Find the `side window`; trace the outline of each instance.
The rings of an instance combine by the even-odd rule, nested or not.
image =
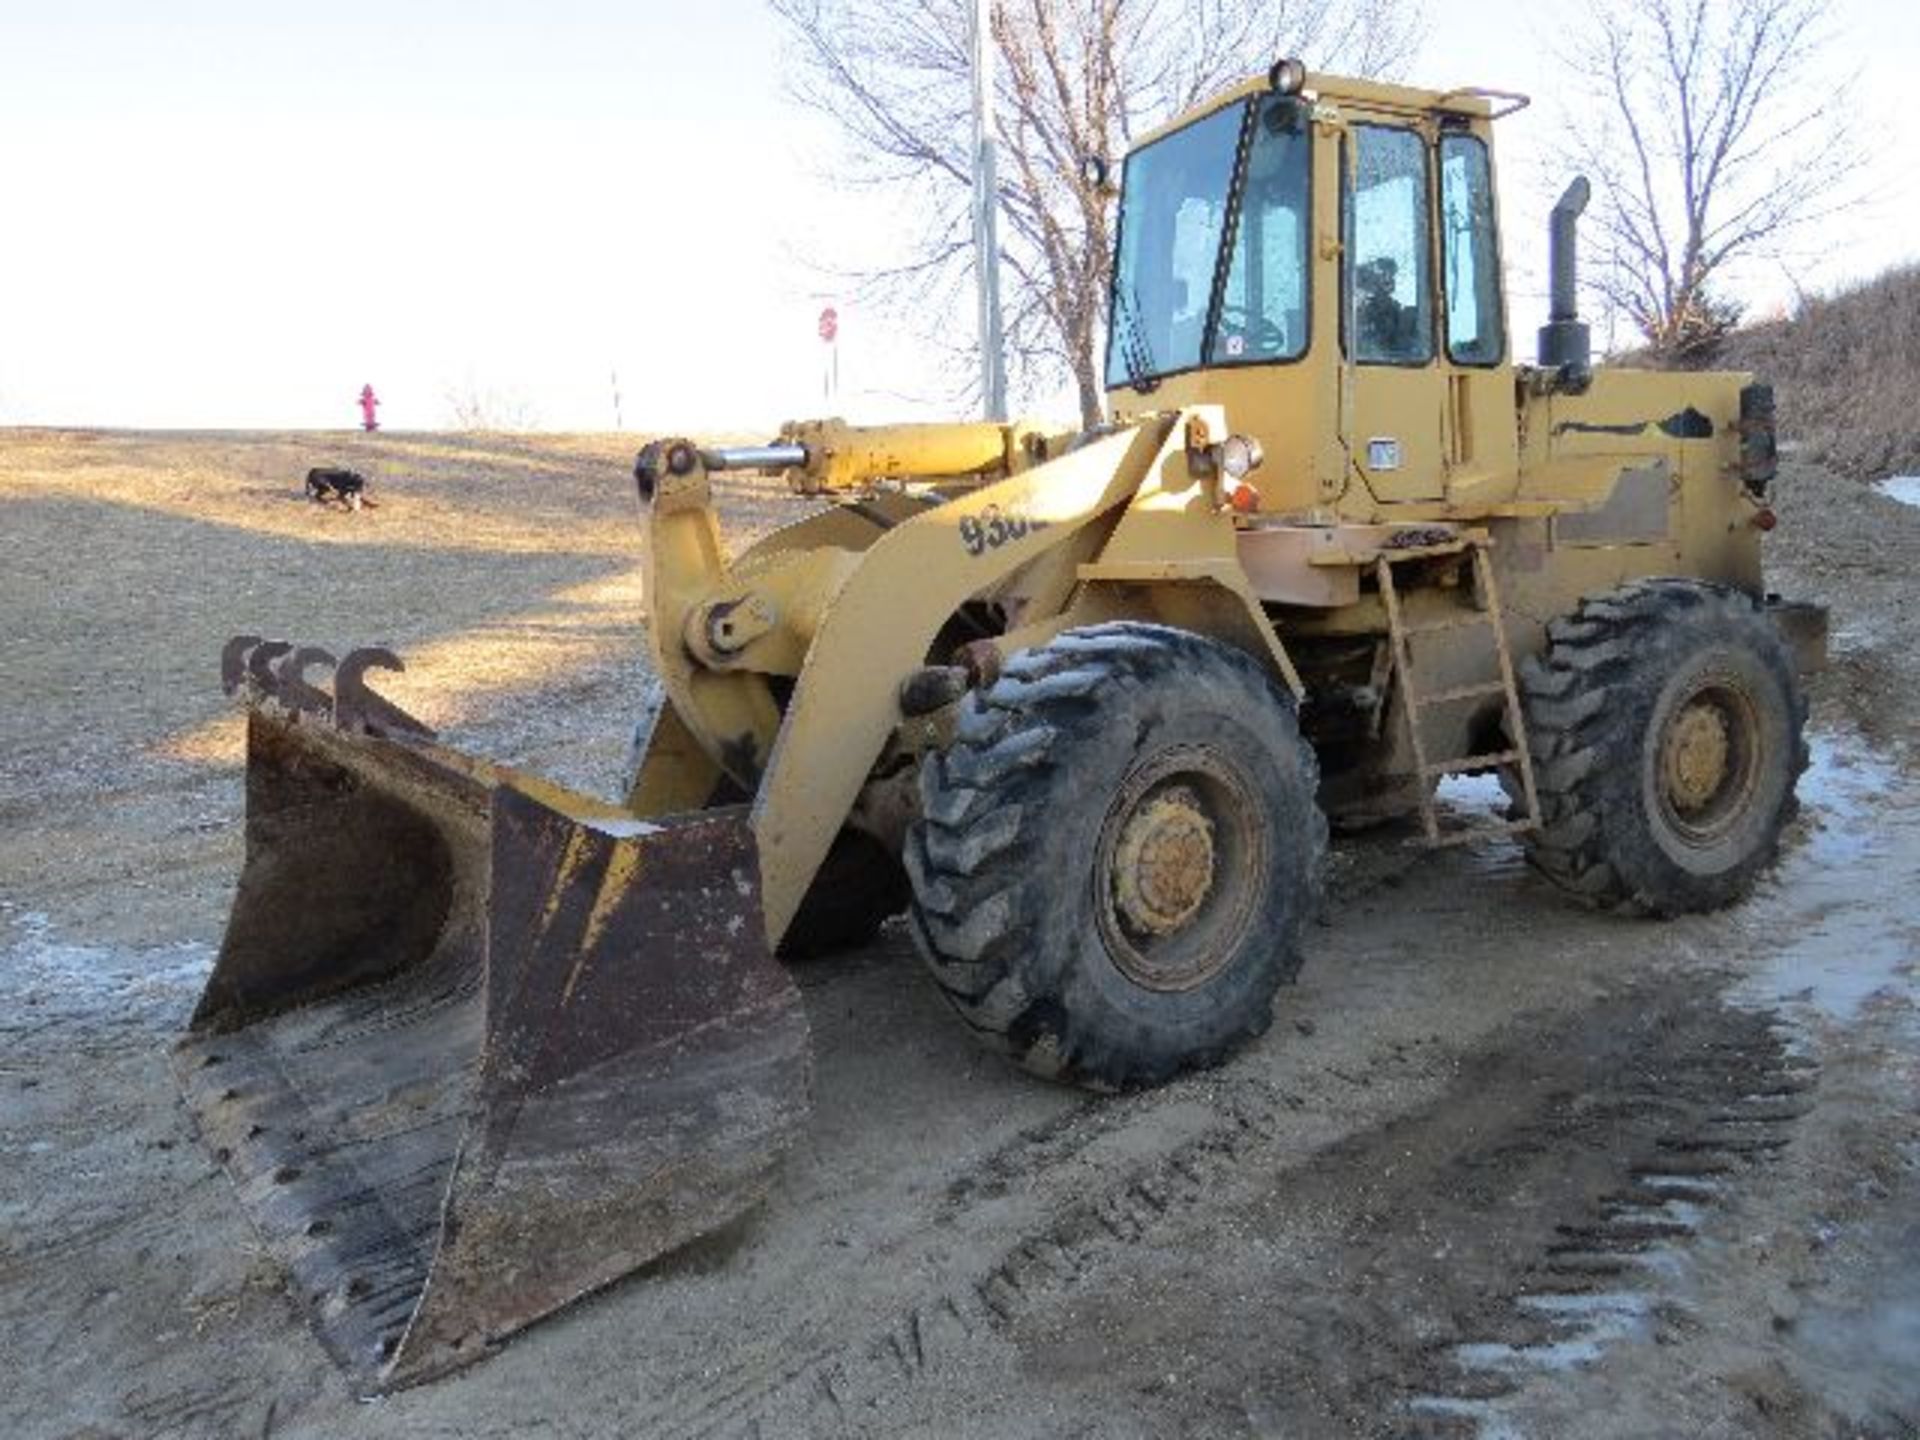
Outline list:
[[[1356,156],[1346,218],[1347,299],[1357,340],[1356,357],[1360,363],[1420,365],[1433,359],[1432,287],[1428,261],[1430,224],[1425,143],[1412,130],[1372,125],[1354,126]]]
[[[1461,365],[1495,365],[1504,357],[1505,343],[1499,276],[1494,195],[1486,146],[1471,135],[1447,135],[1441,142],[1441,204],[1443,223],[1443,265],[1446,293],[1448,358]]]

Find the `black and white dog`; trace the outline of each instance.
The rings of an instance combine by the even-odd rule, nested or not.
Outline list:
[[[367,483],[365,477],[349,469],[334,467],[315,467],[308,471],[305,483],[307,497],[316,504],[336,505],[346,510],[357,511],[364,505],[372,508],[376,503],[366,495]]]

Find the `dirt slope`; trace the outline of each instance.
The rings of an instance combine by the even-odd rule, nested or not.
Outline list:
[[[1920,474],[1920,426],[1914,425],[1913,398],[1920,393],[1920,262],[1893,269],[1872,280],[1833,295],[1808,297],[1793,317],[1737,330],[1703,362],[1713,367],[1755,371],[1776,384],[1781,424],[1808,458],[1861,478]]]

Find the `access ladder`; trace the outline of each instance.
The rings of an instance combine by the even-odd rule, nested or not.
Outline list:
[[[1540,826],[1540,809],[1513,664],[1505,633],[1499,594],[1485,536],[1473,535],[1435,545],[1380,551],[1375,562],[1378,586],[1387,614],[1392,658],[1402,689],[1408,736],[1415,759],[1419,809],[1426,843],[1432,846],[1458,844],[1488,836],[1520,833]],[[1483,606],[1444,619],[1407,625],[1403,616],[1393,574],[1396,565],[1465,550],[1471,557],[1475,590]],[[1421,694],[1415,679],[1410,641],[1416,635],[1483,626],[1491,629],[1498,666],[1498,679]],[[1523,805],[1519,816],[1442,831],[1435,809],[1433,783],[1443,776],[1507,765],[1516,767],[1521,783]],[[1504,698],[1508,750],[1431,760],[1421,722],[1424,713],[1447,703],[1498,695]]]

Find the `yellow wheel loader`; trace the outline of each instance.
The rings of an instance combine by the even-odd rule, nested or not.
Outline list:
[[[1339,80],[1284,62],[1147,136],[1125,160],[1111,298],[1110,423],[1085,431],[1023,423],[855,428],[833,420],[794,424],[760,448],[649,443],[636,464],[656,701],[642,722],[629,793],[604,803],[444,748],[371,683],[400,658],[239,636],[225,654],[227,686],[249,702],[246,863],[218,963],[175,1063],[195,1116],[335,1357],[370,1392],[467,1363],[534,1318],[737,1216],[763,1196],[808,1107],[810,1043],[787,960],[859,939],[902,910],[937,986],[979,1038],[1040,1075],[1109,1089],[1155,1083],[1259,1035],[1298,964],[1329,829],[1400,819],[1431,845],[1512,833],[1545,877],[1593,905],[1665,916],[1734,902],[1773,856],[1805,756],[1799,669],[1818,662],[1824,612],[1767,596],[1760,559],[1774,459],[1771,393],[1745,376],[1594,369],[1573,301],[1578,181],[1554,211],[1553,306],[1536,365],[1516,364],[1500,278],[1491,137],[1515,97]],[[785,474],[798,518],[735,556],[720,543],[714,479],[742,469]],[[1498,774],[1512,798],[1503,818],[1461,826],[1434,791],[1452,773]]]

